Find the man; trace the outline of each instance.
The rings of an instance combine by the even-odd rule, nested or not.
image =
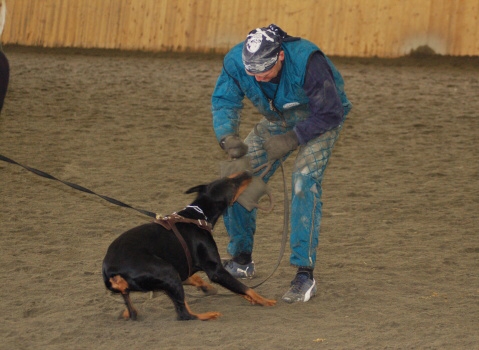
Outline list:
[[[233,158],[250,157],[253,169],[268,162],[273,164],[271,170],[262,178],[266,183],[283,160],[287,158],[295,149],[299,148],[292,175],[291,228],[290,246],[291,250],[290,263],[298,269],[289,289],[282,298],[286,302],[291,303],[301,301],[305,302],[315,295],[317,288],[313,273],[319,236],[322,211],[322,179],[330,156],[346,116],[352,107],[345,94],[343,79],[332,63],[315,44],[303,39],[292,37],[272,23],[270,26],[251,30],[245,41],[233,47],[225,57],[223,67],[212,96],[213,128],[221,147]],[[256,227],[256,209],[249,210],[236,202],[223,217],[230,240],[228,251],[233,258],[225,263],[226,269],[237,278],[252,278],[256,270],[252,257],[254,235]],[[245,95],[264,116],[243,142],[239,136],[240,113]]]

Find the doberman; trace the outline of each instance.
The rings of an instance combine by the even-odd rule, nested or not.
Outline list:
[[[215,319],[221,315],[219,312],[193,313],[186,302],[183,284],[195,286],[206,294],[216,294],[216,289],[194,273],[204,271],[210,280],[242,296],[251,303],[266,306],[274,306],[277,301],[264,298],[229,274],[223,267],[211,230],[228,206],[236,200],[252,180],[251,173],[243,172],[191,188],[185,193],[197,193],[196,199],[189,205],[177,213],[128,230],[111,243],[103,262],[103,277],[105,285],[109,290],[122,295],[127,309],[122,314],[122,318],[135,320],[138,312],[133,306],[129,295],[130,291],[164,291],[174,303],[178,319],[183,320],[199,319],[204,320]]]

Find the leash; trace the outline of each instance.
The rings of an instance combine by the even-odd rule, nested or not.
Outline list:
[[[21,164],[15,161],[0,154],[0,160],[13,164],[17,165],[33,173],[42,177],[60,182],[74,189],[90,194],[95,195],[115,205],[131,209],[153,218],[157,218],[159,215],[155,213],[148,211],[136,208],[115,199],[102,195],[96,193],[86,188],[76,184],[66,181],[61,180],[49,174],[34,168],[27,166]]]
[[[279,160],[282,173],[283,180],[284,198],[284,208],[283,229],[280,250],[277,262],[272,271],[264,280],[257,284],[250,288],[256,288],[260,286],[264,283],[275,273],[281,262],[285,249],[288,236],[289,218],[289,201],[288,197],[286,179],[282,160]]]
[[[279,159],[282,176],[283,180],[284,200],[284,205],[283,230],[281,242],[280,250],[277,262],[272,271],[264,280],[257,284],[251,287],[253,289],[258,287],[267,281],[276,271],[280,264],[284,254],[287,240],[288,236],[289,220],[289,201],[287,189],[286,178],[282,159]],[[260,133],[258,129],[258,124],[256,124],[254,128],[254,132],[258,137],[267,139],[272,136],[265,137],[263,135],[266,133]],[[267,163],[266,169],[262,173],[262,177],[271,169],[272,163]],[[261,165],[258,169],[263,167]]]
[[[19,163],[7,157],[0,154],[0,160],[9,163],[17,165],[39,176],[60,182],[74,189],[97,196],[115,205],[131,209],[150,217],[154,218],[156,223],[161,223],[162,219],[163,219],[159,214],[141,209],[136,208],[113,198],[96,193],[91,190],[79,185],[59,179],[45,172]],[[289,202],[287,194],[287,188],[283,164],[283,163],[280,159],[280,165],[283,177],[284,197],[284,209],[283,232],[279,256],[276,264],[271,273],[261,282],[249,288],[257,288],[268,280],[275,272],[279,266],[285,251],[286,241],[288,236],[289,214]],[[183,247],[188,261],[190,271],[191,269],[191,256],[186,244],[180,234],[175,232],[176,227],[173,222],[171,226]],[[211,231],[211,228],[203,227],[200,223],[200,227]],[[198,225],[197,220],[191,220],[196,224]]]

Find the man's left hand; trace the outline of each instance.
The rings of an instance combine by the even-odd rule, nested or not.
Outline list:
[[[294,129],[284,134],[272,136],[266,140],[263,146],[266,152],[267,152],[268,160],[273,161],[281,158],[291,151],[296,149],[299,145],[299,141]]]

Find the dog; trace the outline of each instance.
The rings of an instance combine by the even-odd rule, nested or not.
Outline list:
[[[133,306],[129,295],[130,291],[164,291],[174,304],[178,320],[206,320],[215,319],[222,315],[218,312],[193,313],[186,302],[183,285],[193,285],[207,294],[216,294],[216,289],[194,273],[204,271],[210,280],[243,297],[251,303],[266,306],[272,306],[276,304],[275,300],[266,299],[239,281],[224,269],[217,247],[212,235],[211,230],[228,206],[232,205],[253,179],[249,172],[243,172],[188,189],[186,193],[197,193],[196,199],[189,205],[177,213],[128,230],[111,243],[103,260],[102,273],[106,288],[115,293],[121,293],[126,307],[120,318],[136,320],[138,312]]]

